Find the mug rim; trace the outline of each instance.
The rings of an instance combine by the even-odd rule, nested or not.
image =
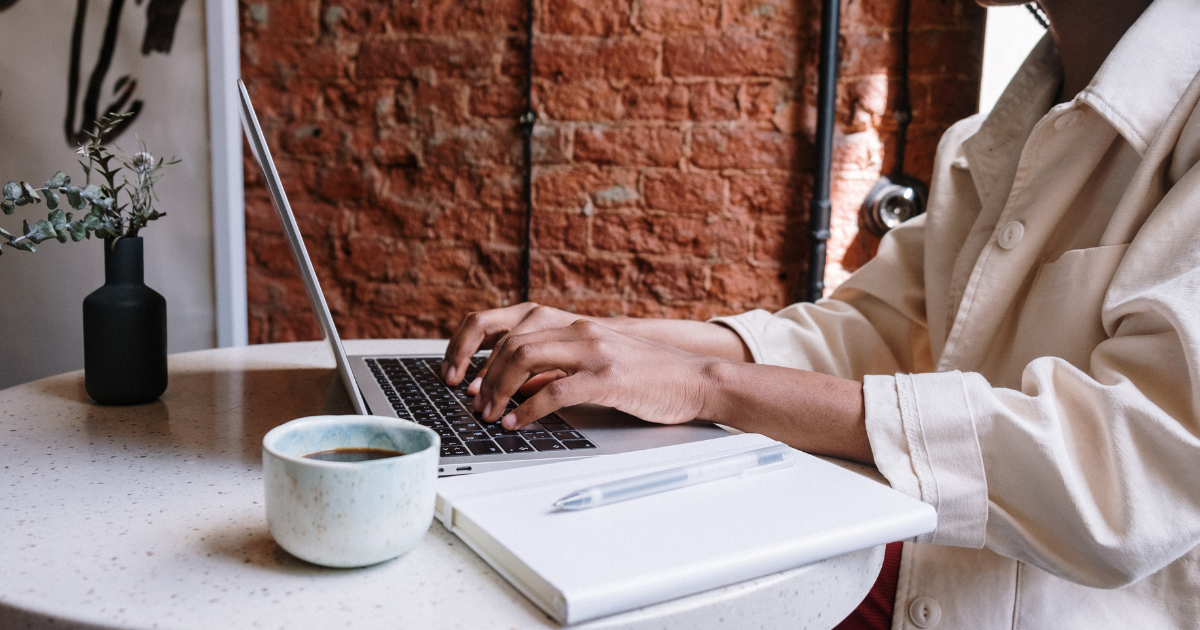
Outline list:
[[[387,465],[395,465],[405,457],[423,454],[431,449],[440,454],[440,437],[436,432],[429,428],[411,421],[386,416],[368,415],[319,415],[296,418],[273,428],[265,434],[262,440],[263,452],[281,460],[303,465],[338,468]],[[312,459],[301,456],[289,455],[278,451],[271,443],[288,431],[311,425],[329,425],[350,424],[356,421],[368,421],[372,423],[387,425],[391,427],[424,433],[430,438],[428,447],[398,457],[356,462],[341,462]]]

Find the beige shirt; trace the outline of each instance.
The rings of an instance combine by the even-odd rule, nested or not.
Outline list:
[[[904,547],[893,628],[953,628],[1200,628],[1200,224],[1200,79],[1200,1],[1156,0],[1119,43],[1089,86],[1072,101],[1053,106],[1062,70],[1049,37],[1035,49],[989,117],[969,117],[946,132],[938,151],[927,213],[890,232],[875,258],[825,300],[769,313],[760,310],[719,320],[739,333],[758,361],[864,380],[868,434],[878,467],[896,489],[934,505],[940,518],[937,530]]]

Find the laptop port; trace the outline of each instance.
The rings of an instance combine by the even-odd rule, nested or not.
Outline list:
[[[456,469],[456,472],[467,472],[472,470],[472,466],[461,466]]]

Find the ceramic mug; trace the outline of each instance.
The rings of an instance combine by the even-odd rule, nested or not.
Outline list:
[[[263,461],[267,519],[271,535],[281,547],[298,558],[320,565],[339,568],[365,566],[394,558],[413,548],[427,530],[433,518],[440,439],[436,432],[412,422],[380,416],[316,416],[297,419],[270,430],[263,439]],[[402,452],[401,456],[357,462],[322,461],[304,456],[337,449],[379,449]]]

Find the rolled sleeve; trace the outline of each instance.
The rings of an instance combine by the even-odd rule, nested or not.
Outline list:
[[[981,451],[967,393],[964,374],[956,371],[921,375],[867,376],[864,380],[867,431],[877,467],[896,489],[932,505],[938,512],[938,528],[931,533],[918,538],[919,542],[979,548],[985,545],[988,508],[987,484]]]

